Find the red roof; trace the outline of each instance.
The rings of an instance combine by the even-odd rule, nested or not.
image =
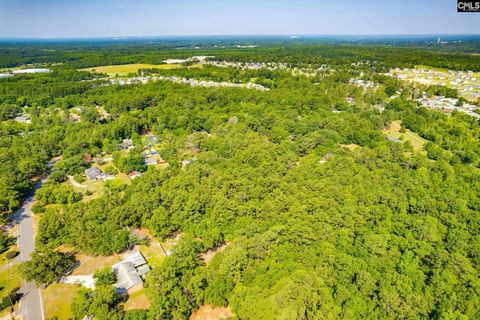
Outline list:
[[[134,171],[130,173],[129,172],[128,177],[132,179],[136,177],[141,176],[141,173],[136,171]]]

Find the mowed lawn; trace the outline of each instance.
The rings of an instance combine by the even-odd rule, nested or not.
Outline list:
[[[1,272],[0,273],[0,300],[7,296],[8,294],[12,289],[20,287],[21,283],[21,279],[18,267],[19,267],[19,263],[11,266],[10,265],[9,269],[6,269]]]
[[[73,318],[71,307],[76,292],[80,287],[79,285],[75,285],[67,284],[55,283],[50,285],[46,288],[42,290],[43,302],[44,306],[45,316],[48,319],[54,318],[56,317],[61,320],[65,319],[65,320]]]
[[[105,73],[111,75],[125,75],[131,73],[136,73],[140,69],[154,68],[161,69],[169,69],[181,67],[176,64],[163,64],[159,65],[147,64],[127,64],[125,65],[118,65],[100,66],[88,68],[80,69],[78,70],[83,71],[102,73]]]
[[[412,145],[415,151],[423,151],[423,148],[427,141],[416,133],[407,129],[406,129],[404,133],[400,132],[401,125],[401,121],[397,120],[392,122],[389,127],[385,128],[383,131],[387,136],[391,136],[399,139],[405,141],[409,141]]]
[[[150,306],[150,301],[146,294],[145,289],[144,287],[138,287],[130,290],[128,295],[128,299],[123,306],[126,311],[130,310],[139,309],[148,309]]]

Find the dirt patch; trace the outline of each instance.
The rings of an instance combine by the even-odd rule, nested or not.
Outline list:
[[[217,253],[222,252],[224,251],[227,246],[227,244],[225,244],[221,246],[214,249],[212,249],[208,250],[205,254],[202,254],[202,259],[204,260],[205,264],[208,264],[210,261]]]
[[[228,319],[232,317],[233,313],[229,307],[215,307],[211,305],[202,305],[199,309],[194,312],[189,318],[189,320],[211,320]]]
[[[75,268],[71,275],[85,275],[92,274],[96,271],[107,266],[110,266],[122,260],[122,255],[118,254],[113,255],[105,257],[101,256],[90,256],[81,254],[77,254],[76,258],[79,262],[79,267]]]
[[[351,143],[353,144],[344,145],[346,144],[341,145],[341,146],[346,148],[353,152],[354,151],[355,151],[360,148],[362,148],[359,145],[355,144]]]

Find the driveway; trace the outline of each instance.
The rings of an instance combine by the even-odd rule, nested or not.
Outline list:
[[[35,192],[42,184],[40,181],[35,187],[23,204],[21,208],[15,213],[14,218],[19,225],[19,237],[20,261],[22,262],[30,260],[30,256],[34,249],[34,233],[31,208]],[[20,302],[20,308],[17,314],[22,314],[25,320],[44,320],[42,299],[40,290],[34,282],[27,282],[23,280],[22,281],[20,292],[24,294]]]
[[[83,185],[75,181],[74,177],[69,175],[70,176],[67,176],[72,185],[79,188],[86,188],[89,186]]]

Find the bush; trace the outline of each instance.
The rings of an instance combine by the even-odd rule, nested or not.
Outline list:
[[[12,251],[10,251],[6,253],[5,257],[8,259],[12,259],[16,257],[17,255],[18,257],[19,252],[14,250]]]
[[[54,182],[59,183],[64,182],[66,179],[66,175],[63,171],[57,170],[55,170],[50,174],[48,179],[49,179],[50,182]]]
[[[84,175],[82,174],[84,173],[77,173],[79,174],[75,174],[74,177],[75,181],[79,183],[81,183],[85,182],[86,179]]]
[[[118,172],[118,171],[113,165],[109,165],[104,168],[104,172],[108,173],[117,174]]]
[[[32,209],[32,212],[36,214],[40,214],[45,212],[45,208],[42,205],[42,204],[37,201],[32,205],[31,211]]]
[[[4,232],[0,230],[0,253],[2,253],[8,250],[8,249],[15,241],[16,240],[12,237],[11,237]]]

